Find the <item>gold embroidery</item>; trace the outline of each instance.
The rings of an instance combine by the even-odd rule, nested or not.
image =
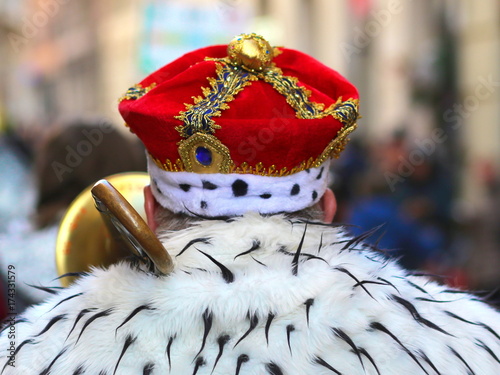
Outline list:
[[[122,102],[124,100],[128,100],[132,99],[135,100],[139,99],[146,94],[152,89],[156,87],[156,83],[153,83],[149,86],[144,88],[139,84],[137,84],[127,90],[127,91],[123,96],[118,99],[118,102]]]
[[[183,138],[188,138],[196,133],[213,134],[220,126],[216,124],[212,117],[216,117],[221,115],[221,111],[229,108],[227,102],[234,100],[234,96],[242,90],[257,78],[249,73],[225,64],[217,63],[216,68],[217,78],[208,77],[211,88],[202,88],[204,98],[200,96],[194,98],[194,104],[185,104],[187,110],[174,117],[180,120],[185,124],[176,127],[176,130],[180,133]]]

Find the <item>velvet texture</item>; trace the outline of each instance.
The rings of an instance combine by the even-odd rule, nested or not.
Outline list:
[[[316,159],[337,135],[344,125],[331,116],[318,119],[300,119],[296,117],[296,111],[286,102],[286,97],[275,90],[272,85],[260,79],[252,82],[236,95],[233,101],[228,102],[229,108],[221,111],[221,116],[214,116],[215,123],[221,127],[213,133],[230,151],[231,157],[236,167],[246,161],[251,167],[261,162],[266,169],[273,165],[278,169],[285,167],[291,169],[312,158]],[[200,49],[187,54],[158,70],[139,83],[143,87],[157,85],[141,98],[125,100],[120,103],[119,109],[128,126],[143,142],[151,155],[163,163],[167,160],[174,162],[181,158],[178,152],[178,143],[183,139],[175,127],[183,124],[181,120],[174,118],[187,109],[185,104],[194,104],[193,96],[203,96],[202,87],[210,87],[208,77],[216,78],[216,62],[204,60],[206,57],[222,58],[227,56],[225,44]],[[357,89],[338,73],[309,56],[294,50],[280,48],[281,53],[272,60],[285,76],[297,77],[299,85],[311,91],[310,101],[324,104],[326,108],[338,100],[358,99]]]

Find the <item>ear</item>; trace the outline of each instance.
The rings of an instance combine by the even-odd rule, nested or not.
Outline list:
[[[326,223],[330,223],[332,222],[336,212],[337,208],[337,202],[334,194],[332,190],[328,188],[327,188],[323,196],[320,201],[320,204],[324,213],[323,220]]]
[[[158,204],[152,193],[150,185],[144,186],[144,205],[147,221],[148,226],[150,227],[153,232],[156,232],[157,226],[155,219],[155,212],[158,206]]]

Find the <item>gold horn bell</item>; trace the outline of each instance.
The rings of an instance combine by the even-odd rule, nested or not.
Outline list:
[[[151,270],[159,274],[168,274],[173,268],[173,264],[169,254],[145,222],[144,202],[143,189],[150,181],[149,174],[141,172],[114,174],[84,190],[70,205],[61,222],[56,242],[56,263],[59,276],[76,273],[87,272],[93,267],[101,267],[105,268],[124,259],[132,254],[139,259],[148,264]],[[68,276],[61,278],[61,284],[68,287],[78,276]]]

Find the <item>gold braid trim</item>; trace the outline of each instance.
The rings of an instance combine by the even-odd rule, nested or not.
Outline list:
[[[119,103],[125,100],[135,100],[139,99],[146,94],[155,87],[156,87],[156,83],[153,83],[147,87],[146,87],[141,86],[143,85],[137,84],[128,89],[126,93],[119,98],[118,101]]]
[[[234,101],[234,96],[241,91],[253,81],[259,79],[253,75],[229,65],[223,64],[216,62],[216,69],[217,78],[209,77],[207,78],[210,84],[210,88],[202,87],[203,96],[192,97],[194,100],[194,104],[185,103],[186,110],[174,117],[184,123],[175,128],[183,138],[187,138],[196,133],[213,134],[220,126],[211,118],[221,116],[221,111],[229,108],[228,102]]]

